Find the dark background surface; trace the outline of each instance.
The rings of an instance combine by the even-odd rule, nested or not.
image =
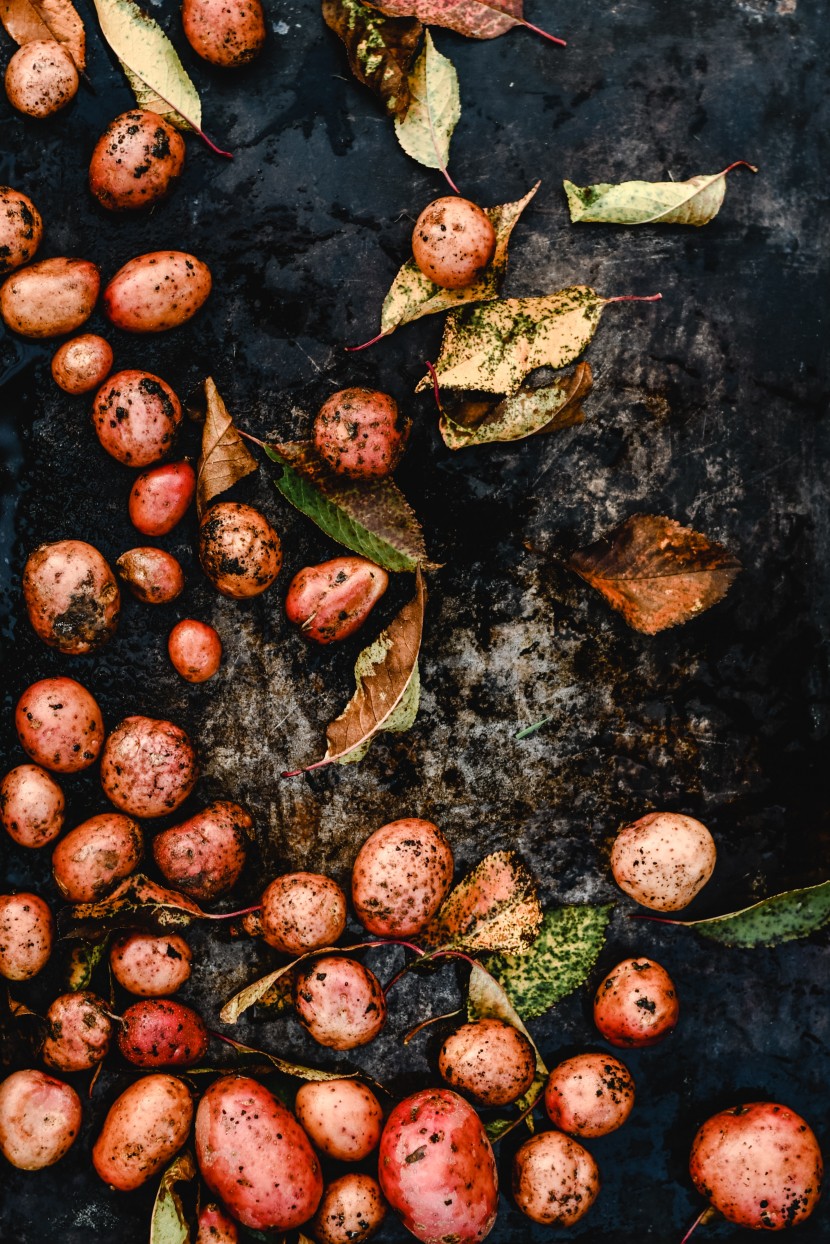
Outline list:
[[[345,883],[358,844],[375,827],[406,814],[433,818],[450,837],[460,873],[495,847],[515,847],[538,875],[546,903],[619,901],[593,984],[626,955],[653,955],[675,978],[683,1011],[677,1032],[661,1046],[625,1056],[639,1086],[636,1110],[624,1130],[588,1145],[601,1167],[602,1196],[568,1237],[598,1244],[678,1241],[701,1207],[685,1167],[694,1130],[713,1110],[745,1100],[779,1099],[804,1115],[826,1143],[830,1074],[826,934],[775,950],[728,951],[681,930],[632,922],[608,872],[607,849],[618,826],[652,809],[681,810],[704,820],[718,839],[719,867],[689,916],[726,912],[788,886],[819,882],[827,872],[828,599],[826,303],[826,17],[804,0],[633,0],[528,1],[528,16],[570,40],[563,51],[522,30],[485,44],[434,31],[437,46],[459,67],[463,109],[450,164],[462,192],[486,204],[518,199],[539,176],[544,185],[515,232],[506,294],[536,295],[584,281],[606,295],[663,291],[662,303],[609,307],[587,355],[597,380],[584,425],[553,437],[450,454],[439,439],[431,397],[411,392],[441,340],[440,319],[421,321],[361,355],[344,355],[342,345],[370,337],[419,210],[446,187],[404,155],[372,97],[351,79],[340,43],[322,26],[316,0],[271,5],[268,49],[250,69],[226,74],[200,63],[184,40],[173,4],[154,5],[204,98],[204,128],[236,157],[224,162],[189,137],[186,173],[171,199],[146,216],[108,217],[86,192],[86,164],[99,133],[132,99],[85,0],[91,91],[50,123],[21,117],[0,101],[0,180],[30,193],[46,220],[41,258],[68,253],[96,260],[107,279],[130,256],[165,247],[189,249],[210,264],[216,284],[207,308],[188,326],[154,340],[114,333],[97,313],[88,327],[113,341],[117,366],[154,370],[187,399],[210,373],[241,426],[261,436],[303,435],[314,410],[335,388],[364,383],[393,392],[416,419],[412,444],[397,478],[424,523],[430,555],[445,568],[431,577],[418,722],[408,735],[378,741],[363,764],[282,782],[279,773],[322,754],[325,726],[352,692],[352,666],[366,632],[336,651],[311,651],[285,622],[281,599],[294,572],[339,551],[274,492],[265,467],[231,494],[262,507],[284,538],[285,566],[275,590],[242,605],[217,597],[193,559],[194,516],[160,542],[184,562],[189,586],[176,603],[154,610],[127,597],[117,638],[95,658],[62,658],[36,641],[23,612],[18,581],[25,555],[41,540],[86,538],[112,560],[137,542],[125,509],[133,474],[104,455],[88,421],[89,400],[59,393],[48,374],[52,345],[1,339],[4,697],[0,733],[5,768],[23,761],[12,728],[13,703],[31,681],[58,672],[78,678],[97,696],[109,728],[129,712],[169,717],[192,731],[204,768],[190,811],[218,795],[248,804],[257,819],[258,848],[232,904],[257,897],[264,876],[295,867],[326,870]],[[667,514],[727,544],[746,567],[726,601],[689,626],[648,639],[633,632],[561,564],[565,555],[636,511]],[[131,1075],[114,1055],[86,1110],[84,1136],[56,1168],[28,1176],[3,1167],[0,1239],[28,1244],[146,1240],[153,1189],[128,1196],[108,1192],[90,1171],[88,1151],[108,1105]],[[706,229],[570,227],[560,183],[712,173],[741,157],[762,169],[731,174],[721,215]],[[454,972],[401,985],[386,1032],[354,1060],[402,1092],[434,1079],[434,1040],[399,1045],[408,1026],[453,1004]],[[222,1001],[275,960],[213,928],[192,932],[198,967],[184,994],[214,1023]],[[174,621],[189,614],[214,623],[226,644],[223,671],[202,688],[187,687],[167,664],[165,638]],[[596,1044],[588,986],[531,1027],[548,1063]],[[239,1038],[330,1066],[293,1020],[239,1023]],[[3,844],[7,882],[56,900],[47,857]],[[95,771],[66,779],[69,826],[105,808]],[[549,1239],[503,1199],[494,1244]],[[411,593],[411,579],[399,575],[369,626],[370,639]],[[42,1010],[59,989],[59,967],[14,993]],[[827,1203],[796,1236],[804,1244],[830,1239]],[[723,1223],[700,1231],[700,1240],[754,1239]],[[376,1239],[389,1244],[411,1238],[392,1220]],[[521,742],[515,731],[551,714],[551,723]],[[188,424],[180,447],[195,455],[200,431]],[[500,1157],[503,1186],[509,1186],[509,1140]]]

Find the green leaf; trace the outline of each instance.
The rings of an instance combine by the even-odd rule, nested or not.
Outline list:
[[[352,71],[359,82],[371,89],[382,101],[388,113],[397,118],[404,118],[410,105],[409,74],[415,61],[424,28],[417,19],[389,18],[357,0],[323,0],[323,16],[326,23],[344,43]]]
[[[536,1059],[536,1074],[530,1089],[514,1104],[520,1113],[518,1117],[508,1117],[491,1121],[485,1127],[492,1141],[498,1140],[522,1121],[522,1114],[536,1103],[544,1091],[548,1070],[535,1043],[499,982],[481,964],[473,963],[468,985],[467,1013],[470,1021],[486,1018],[499,1019],[520,1031],[532,1044]],[[532,1121],[529,1116],[527,1120],[529,1130],[534,1130]]]
[[[401,146],[407,154],[426,167],[440,170],[446,177],[451,138],[461,114],[461,110],[457,72],[451,61],[437,50],[427,30],[424,47],[409,76],[410,104],[405,116],[395,120],[395,132]]]
[[[434,919],[420,935],[421,942],[428,948],[450,948],[471,953],[498,951],[517,953],[531,944],[543,922],[536,881],[513,851],[499,851],[488,855],[452,890]]]
[[[808,936],[830,923],[830,880],[816,885],[777,894],[741,910],[720,916],[693,921],[661,921],[694,929],[701,934],[724,945],[740,948],[770,947]]]
[[[740,165],[757,172],[757,168],[744,161],[737,161],[715,175],[699,175],[682,182],[657,182],[631,181],[618,184],[602,183],[581,188],[566,180],[564,184],[572,223],[603,223],[634,225],[657,223],[703,226],[717,215],[724,199],[726,174]]]
[[[513,736],[515,740],[519,741],[531,736],[554,719],[552,714],[516,732]]]
[[[491,443],[510,443],[543,433],[548,434],[584,422],[584,413],[580,403],[592,387],[592,372],[588,363],[580,363],[573,372],[552,385],[534,389],[524,388],[514,395],[500,400],[460,400],[442,402],[438,428],[445,443],[451,451]]]
[[[85,942],[72,948],[66,971],[66,980],[67,988],[70,992],[89,990],[95,970],[105,956],[109,945],[109,936],[105,935],[95,942]]]
[[[495,955],[488,958],[486,967],[500,982],[518,1013],[527,1019],[543,1015],[557,1002],[582,985],[594,967],[605,940],[606,930],[614,905],[597,906],[570,906],[554,909],[545,913],[539,935],[529,950],[518,955]]]
[[[189,1244],[191,1237],[190,1227],[184,1213],[180,1197],[174,1188],[177,1183],[193,1180],[197,1174],[194,1160],[190,1153],[186,1151],[178,1156],[164,1172],[161,1178],[153,1209],[150,1228],[149,1244]]]

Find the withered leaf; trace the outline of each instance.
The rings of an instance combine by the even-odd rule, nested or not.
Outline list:
[[[223,1042],[227,1043],[241,1056],[246,1058],[253,1057],[266,1060],[278,1071],[285,1075],[311,1082],[324,1082],[355,1077],[360,1073],[348,1071],[327,1071],[284,1059],[277,1055],[257,1048],[246,1045],[226,1037],[222,1037]],[[292,969],[297,965],[290,965]]]
[[[45,1035],[45,1023],[25,1006],[17,1001],[5,989],[0,991],[0,1068],[10,1070],[34,1065],[36,1058]]]
[[[234,995],[221,1009],[219,1019],[226,1024],[236,1023],[240,1016],[270,994],[280,980],[288,974],[293,974],[300,964],[315,956],[329,953],[342,954],[353,953],[373,943],[361,943],[348,947],[329,946],[310,951],[290,963],[279,968],[253,982]]]
[[[90,988],[95,970],[105,957],[109,944],[109,936],[105,933],[96,940],[92,941],[86,941],[72,948],[66,970],[66,981],[67,989],[72,992],[86,990]]]
[[[410,104],[405,116],[395,120],[395,130],[399,143],[407,154],[426,167],[440,170],[455,191],[457,189],[448,174],[449,150],[453,133],[461,114],[458,75],[451,61],[437,51],[429,31],[427,31],[424,46],[409,76]]]
[[[417,17],[426,24],[446,27],[468,37],[480,39],[491,39],[502,35],[516,26],[524,26],[550,40],[560,44],[564,42],[524,20],[523,11],[523,0],[370,0],[371,5],[389,15]]]
[[[534,435],[552,433],[583,422],[585,417],[580,403],[592,388],[592,372],[588,363],[580,363],[573,372],[553,384],[535,389],[523,388],[510,398],[483,400],[458,399],[440,402],[439,430],[447,447],[452,450],[491,443],[506,443],[518,441]]]
[[[141,874],[135,874],[120,883],[108,897],[92,903],[76,904],[61,910],[58,917],[59,931],[63,937],[86,937],[91,929],[98,932],[139,924],[151,924],[161,929],[189,925],[193,919],[203,918],[205,914],[196,903],[175,891],[166,888]]]
[[[21,46],[33,41],[55,40],[69,53],[78,71],[83,73],[86,62],[86,41],[83,21],[70,0],[0,0],[0,21],[12,39]]]
[[[470,1022],[485,1018],[499,1019],[520,1031],[530,1041],[535,1053],[536,1063],[536,1072],[533,1083],[524,1096],[514,1103],[520,1114],[493,1120],[485,1126],[492,1141],[500,1139],[521,1122],[523,1113],[536,1103],[544,1092],[548,1070],[530,1034],[498,981],[478,963],[473,963],[468,985],[467,1011]],[[532,1120],[528,1115],[527,1122],[529,1129],[533,1130]]]
[[[563,182],[572,223],[604,223],[635,225],[657,223],[703,226],[717,215],[724,199],[727,173],[741,165],[757,173],[757,168],[744,161],[737,161],[715,175],[699,175],[682,182],[660,182],[630,181],[618,184],[602,183],[580,188],[567,180]]]
[[[569,560],[569,567],[601,593],[612,607],[620,612],[631,627],[646,634],[654,634],[665,629],[688,621],[723,599],[741,568],[740,561],[723,546],[665,516],[634,515]]]
[[[208,377],[204,383],[207,406],[197,473],[196,498],[198,516],[201,518],[210,501],[233,486],[236,482],[258,469],[257,462],[244,443],[231,418],[212,378]]]
[[[196,1176],[196,1164],[190,1152],[186,1151],[175,1158],[162,1174],[151,1217],[149,1244],[188,1244],[191,1239],[190,1228],[179,1196],[175,1188],[176,1184],[193,1180]]]
[[[531,945],[539,930],[543,916],[535,880],[513,851],[500,851],[488,855],[454,888],[431,923],[419,938],[427,948],[447,947],[472,953],[497,951],[508,954],[519,954]]]
[[[418,19],[389,17],[357,0],[323,0],[323,19],[345,45],[351,69],[357,79],[372,90],[382,101],[388,113],[399,119],[405,118],[410,102],[409,74],[416,59],[424,28]]]

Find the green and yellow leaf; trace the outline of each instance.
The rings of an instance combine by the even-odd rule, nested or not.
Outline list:
[[[704,936],[727,946],[742,948],[771,947],[808,936],[830,924],[830,880],[816,885],[784,892],[770,897],[748,907],[725,915],[692,921],[664,921],[693,929]]]
[[[395,130],[398,141],[405,152],[425,167],[439,169],[446,177],[451,139],[461,113],[461,108],[457,73],[451,61],[436,49],[429,31],[427,31],[424,46],[409,76],[408,82],[410,102],[404,117],[396,117]]]
[[[513,851],[500,851],[488,855],[452,890],[434,919],[418,939],[428,948],[450,948],[471,953],[500,951],[518,953],[530,946],[537,934],[543,919],[536,881]]]
[[[625,225],[638,225],[655,223],[700,226],[707,224],[717,215],[724,199],[727,174],[736,167],[743,166],[756,173],[758,169],[742,160],[713,175],[699,175],[682,182],[660,182],[630,181],[618,184],[604,183],[580,187],[567,180],[563,183],[572,223],[607,223]]]
[[[175,1184],[192,1181],[196,1176],[196,1165],[191,1154],[186,1150],[176,1158],[164,1172],[161,1178],[152,1213],[150,1228],[149,1244],[189,1244],[191,1237],[189,1224],[184,1213],[180,1197],[176,1190]]]
[[[455,403],[442,401],[440,407],[439,430],[446,445],[451,451],[491,443],[510,443],[536,435],[552,433],[582,423],[585,417],[580,402],[592,389],[592,372],[588,363],[580,363],[570,375],[564,376],[554,384],[534,389],[522,388],[514,396],[492,400],[458,399]]]

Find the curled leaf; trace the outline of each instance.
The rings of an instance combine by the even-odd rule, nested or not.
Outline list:
[[[308,952],[291,962],[256,980],[233,996],[221,1009],[219,1019],[226,1024],[236,1023],[240,1016],[270,994],[280,980],[288,974],[293,974],[299,965],[312,957],[330,953],[352,953],[374,943],[362,943],[349,947],[324,947]],[[235,1045],[239,1043],[230,1042]]]
[[[492,1141],[500,1139],[521,1122],[525,1112],[531,1110],[544,1091],[548,1070],[534,1041],[499,982],[478,963],[473,963],[468,984],[467,1013],[470,1021],[486,1018],[498,1019],[517,1029],[532,1043],[536,1060],[536,1072],[533,1083],[527,1091],[515,1104],[520,1114],[490,1121],[485,1127]],[[528,1118],[528,1127],[533,1130],[532,1120]]]
[[[52,40],[58,42],[71,57],[79,73],[84,72],[86,61],[86,41],[83,21],[70,0],[0,0],[0,21],[11,38],[21,46],[33,41]]]
[[[36,1014],[23,1004],[17,1001],[5,989],[0,991],[0,1067],[7,1070],[35,1065],[45,1034],[45,1024]]]
[[[562,40],[554,37],[525,20],[523,14],[523,0],[369,0],[372,6],[389,15],[417,17],[426,24],[445,27],[465,36],[478,39],[490,39],[498,37],[517,26],[523,26],[553,42],[563,44]]]
[[[135,874],[119,884],[108,897],[93,903],[75,904],[59,913],[58,922],[60,934],[65,937],[86,937],[90,929],[98,932],[135,925],[151,924],[160,929],[187,926],[195,918],[204,917],[205,913],[196,903],[175,891],[167,889],[141,874]]]
[[[109,943],[109,937],[105,934],[96,941],[84,942],[72,948],[66,971],[66,981],[67,989],[72,992],[86,990],[90,988],[95,969],[105,957]]]
[[[193,1180],[196,1176],[196,1166],[193,1158],[189,1151],[184,1151],[166,1169],[162,1175],[153,1208],[150,1227],[150,1244],[189,1244],[191,1237],[190,1228],[182,1206],[181,1200],[175,1188],[176,1184]]]
[[[451,61],[437,51],[428,30],[424,46],[408,78],[410,102],[405,115],[396,119],[395,130],[399,143],[406,153],[426,167],[440,170],[455,189],[447,171],[451,138],[461,114],[458,75]]]
[[[426,947],[447,947],[472,953],[489,952],[520,953],[532,943],[542,922],[542,913],[535,880],[514,852],[500,851],[488,855],[453,889],[436,916],[420,937]]]
[[[358,81],[371,89],[382,101],[388,113],[401,120],[405,116],[410,104],[409,74],[416,59],[424,28],[418,19],[387,17],[357,0],[323,0],[322,13],[326,23],[345,45],[351,69]]]
[[[741,568],[740,562],[723,546],[665,516],[634,515],[569,560],[569,567],[600,593],[612,607],[622,613],[626,622],[634,629],[652,635],[664,629],[689,621],[719,601],[725,596]]]
[[[246,1045],[223,1036],[222,1041],[229,1045],[241,1056],[245,1058],[253,1057],[265,1060],[278,1071],[284,1075],[310,1082],[323,1082],[356,1077],[359,1073],[355,1071],[327,1071],[306,1066],[280,1057],[272,1053]]]
[[[535,435],[559,431],[583,422],[585,417],[580,403],[592,388],[592,372],[588,363],[580,363],[573,372],[551,385],[534,389],[522,388],[515,395],[498,400],[461,400],[440,403],[439,431],[448,448],[454,450],[490,443],[510,443]]]
[[[196,491],[197,511],[200,518],[211,500],[227,490],[240,480],[257,469],[257,462],[244,443],[231,418],[212,378],[208,377],[204,383],[207,404],[200,457],[198,462]]]
[[[706,937],[725,945],[739,948],[770,947],[808,936],[830,924],[830,880],[813,886],[787,891],[770,897],[748,907],[725,915],[692,921],[659,921],[693,929]]]
[[[659,182],[631,181],[618,184],[602,183],[581,188],[566,180],[564,184],[572,223],[604,223],[635,225],[656,223],[701,226],[711,221],[717,214],[724,199],[727,173],[739,166],[747,167],[754,173],[758,169],[744,161],[737,161],[715,175],[699,175],[682,182]]]

